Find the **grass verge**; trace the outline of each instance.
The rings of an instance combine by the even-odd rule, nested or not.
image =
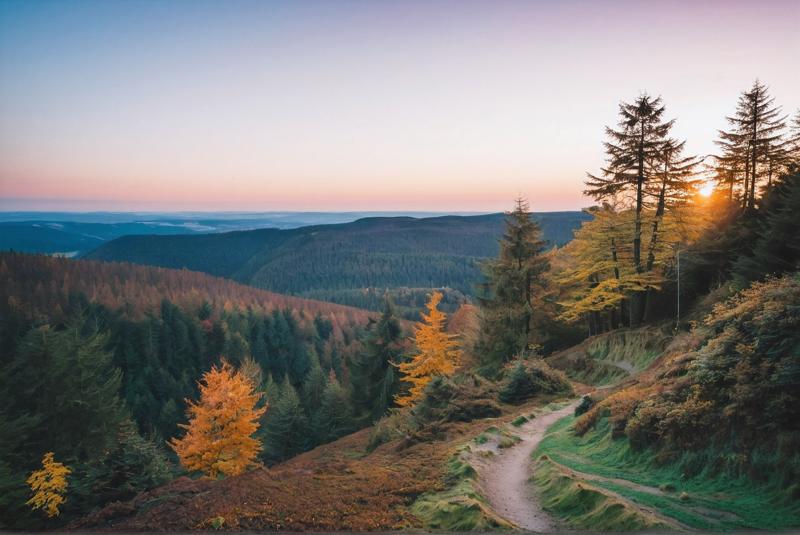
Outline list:
[[[545,455],[541,457],[536,463],[534,480],[540,490],[543,507],[559,517],[566,520],[572,528],[596,531],[637,531],[672,528],[653,515],[649,515],[605,492],[601,489],[576,479],[562,470]]]
[[[604,418],[597,422],[596,428],[579,437],[572,432],[573,417],[566,417],[551,427],[535,453],[536,458],[545,455],[554,462],[584,475],[583,479],[596,488],[613,492],[634,503],[650,508],[691,528],[708,530],[761,529],[783,529],[800,526],[800,501],[768,482],[758,483],[745,477],[738,477],[725,473],[713,473],[711,461],[705,469],[688,471],[686,466],[697,465],[699,459],[712,459],[716,456],[712,452],[687,453],[675,463],[659,464],[654,461],[652,452],[631,450],[627,438],[612,439],[608,421]],[[574,513],[554,510],[555,514],[570,520]]]
[[[410,510],[423,524],[426,528],[449,531],[480,531],[510,529],[511,525],[492,511],[485,500],[476,489],[475,482],[476,473],[473,467],[465,460],[470,451],[469,446],[464,446],[452,457],[448,460],[444,490],[424,494],[413,503]]]

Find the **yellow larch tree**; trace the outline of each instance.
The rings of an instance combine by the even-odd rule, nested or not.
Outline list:
[[[200,392],[199,403],[187,399],[189,423],[181,425],[187,432],[181,439],[173,438],[170,443],[186,470],[203,472],[207,477],[215,479],[221,476],[237,475],[256,465],[256,458],[261,448],[261,442],[252,436],[259,427],[259,420],[268,407],[255,407],[263,393],[256,392],[250,379],[235,369],[223,359],[219,367],[215,366],[205,374],[199,384]]]
[[[403,406],[413,405],[422,397],[425,387],[436,376],[448,376],[453,374],[460,362],[461,355],[455,335],[449,334],[445,331],[446,314],[437,308],[443,296],[440,292],[434,292],[426,305],[427,313],[422,313],[423,321],[416,324],[414,341],[418,352],[410,361],[401,363],[397,365],[402,375],[402,381],[412,384],[407,394],[396,396],[395,400],[398,405]]]
[[[65,496],[68,484],[66,477],[72,471],[60,462],[55,461],[53,452],[47,452],[42,459],[42,469],[32,472],[26,481],[34,495],[25,503],[35,509],[43,509],[48,517],[54,517],[60,514],[59,508],[66,500]]]

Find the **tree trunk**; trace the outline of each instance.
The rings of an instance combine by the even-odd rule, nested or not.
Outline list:
[[[638,165],[637,176],[636,199],[635,220],[633,246],[633,261],[636,273],[642,273],[641,254],[641,230],[642,224],[641,217],[643,206],[644,164],[644,144],[645,126],[641,125],[640,139],[638,151]],[[642,302],[643,297],[640,292],[635,292],[631,299],[631,326],[638,326],[642,316]]]
[[[750,185],[750,193],[748,201],[748,207],[751,211],[754,207],[755,191],[755,187],[757,176],[757,151],[758,147],[757,143],[758,129],[758,106],[759,96],[757,90],[755,91],[753,111],[753,126],[751,142],[752,144],[752,155],[751,160],[752,167]]]

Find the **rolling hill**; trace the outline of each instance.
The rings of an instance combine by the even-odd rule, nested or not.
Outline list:
[[[90,259],[123,261],[175,268],[186,268],[228,278],[257,287],[288,294],[374,308],[374,302],[360,300],[358,290],[362,292],[377,288],[451,288],[465,294],[471,294],[475,283],[480,281],[480,260],[498,254],[497,241],[503,229],[503,213],[477,216],[448,216],[429,218],[393,217],[364,218],[350,223],[312,226],[286,230],[266,229],[216,234],[172,236],[127,236],[108,242],[85,256]],[[551,212],[536,214],[548,243],[559,245],[571,239],[572,231],[589,217],[581,212]]]
[[[82,255],[113,239],[128,235],[164,235],[216,233],[267,228],[290,229],[313,225],[348,223],[365,217],[382,216],[398,216],[431,217],[445,214],[430,212],[164,212],[10,212],[0,212],[0,251],[8,251],[55,254],[69,257]]]

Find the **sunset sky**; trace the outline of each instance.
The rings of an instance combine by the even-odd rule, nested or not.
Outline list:
[[[596,172],[602,162],[603,125],[616,123],[617,103],[646,91],[664,96],[668,117],[678,117],[674,135],[687,139],[691,153],[711,154],[717,129],[725,127],[724,116],[733,112],[739,92],[760,77],[787,114],[800,107],[800,1],[496,1],[234,1],[0,1],[0,210],[394,210],[495,211],[508,208],[516,195],[527,195],[535,211],[577,209],[591,203],[581,193],[585,171]]]

